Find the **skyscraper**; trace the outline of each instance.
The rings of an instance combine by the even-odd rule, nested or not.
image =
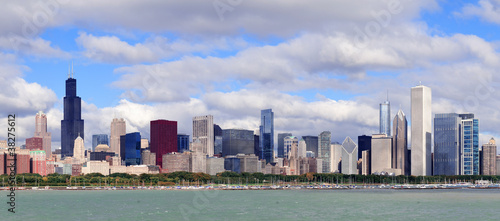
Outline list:
[[[352,140],[349,136],[344,141],[342,145],[342,152],[341,169],[341,173],[344,174],[357,174],[357,162],[358,150],[357,146]]]
[[[496,165],[497,147],[495,141],[492,137],[489,142],[487,144],[483,144],[482,149],[482,175],[491,175],[493,176],[497,174],[496,167],[498,166]]]
[[[261,110],[261,126],[259,127],[260,131],[259,151],[260,153],[259,159],[265,159],[267,164],[274,161],[274,146],[274,114],[271,109],[267,109],[265,110]]]
[[[393,133],[392,162],[392,168],[396,169],[400,169],[402,175],[410,175],[411,171],[411,166],[409,162],[410,157],[407,145],[408,134],[407,129],[407,120],[404,112],[400,109],[397,114],[394,118],[393,123]]]
[[[222,156],[224,157],[229,155],[246,154],[254,154],[254,132],[250,130],[236,129],[223,129],[222,132]]]
[[[214,124],[214,154],[221,154],[222,152],[222,130],[220,126],[216,124]]]
[[[479,120],[474,118],[474,114],[469,113],[467,114],[458,114],[462,118],[461,125],[461,129],[462,133],[461,140],[462,138],[461,147],[461,175],[479,175],[479,168],[480,164],[479,159]]]
[[[324,131],[318,135],[318,145],[319,143],[317,158],[322,159],[322,173],[330,173],[331,171],[331,167],[330,163],[331,157],[331,132],[329,131]]]
[[[278,151],[277,157],[282,158],[284,158],[284,141],[285,137],[292,136],[292,134],[290,133],[278,133],[278,140],[277,153]]]
[[[302,136],[302,138],[306,143],[306,151],[312,151],[316,157],[317,155],[318,157],[318,147],[319,145],[318,140],[318,136]]]
[[[126,133],[126,124],[123,118],[117,119],[119,118],[114,118],[111,123],[110,146],[111,151],[118,155],[119,153],[120,155],[120,136],[125,135]]]
[[[189,151],[189,146],[190,140],[189,135],[183,134],[178,134],[177,137],[177,152],[182,153],[186,151]]]
[[[121,136],[120,139],[120,152],[121,160],[124,161],[126,166],[133,165],[139,165],[141,160],[141,136],[139,132],[135,132],[133,133],[129,133]]]
[[[461,171],[460,162],[461,130],[461,119],[457,113],[449,113],[447,114],[436,114],[434,120],[434,148],[433,171],[433,175],[460,175]]]
[[[381,135],[383,133],[387,135],[387,136],[391,136],[391,122],[390,118],[391,112],[390,107],[390,103],[387,98],[387,100],[380,104],[380,117],[379,121],[380,131]]]
[[[69,75],[66,81],[66,94],[64,98],[64,117],[61,121],[61,158],[68,156],[73,156],[74,143],[75,139],[79,136],[84,140],[84,121],[81,117],[81,98],[77,96],[77,88],[76,79],[72,78],[74,77]]]
[[[306,158],[306,144],[305,140],[301,138],[298,142],[298,158],[303,157],[301,158]]]
[[[371,144],[372,136],[362,135],[360,136],[358,136],[358,159],[361,159],[362,157],[362,152],[367,150],[371,150]]]
[[[109,145],[108,139],[108,135],[106,134],[96,134],[92,135],[92,151],[95,151],[95,147],[101,144]]]
[[[330,145],[331,151],[330,167],[332,172],[337,173],[341,172],[341,160],[342,156],[343,148],[341,144],[337,142],[335,142]],[[359,148],[358,151],[359,153]]]
[[[83,163],[85,159],[85,155],[84,140],[79,135],[74,141],[74,151],[72,151],[74,155],[73,156],[74,159],[77,160],[78,163]]]
[[[371,173],[380,173],[384,172],[388,173],[391,172],[392,156],[391,150],[392,148],[392,138],[388,136],[384,133],[380,134],[372,134],[372,142],[371,149],[370,153],[373,160],[371,160]]]
[[[36,125],[34,137],[42,138],[42,147],[43,149],[46,153],[46,158],[51,159],[52,155],[51,146],[51,133],[47,131],[47,116],[41,111],[39,111],[36,115],[35,117]]]
[[[159,120],[155,120],[150,122],[150,151],[156,154],[156,165],[160,166],[164,165],[162,159],[163,155],[177,151],[177,121]]]
[[[295,159],[299,158],[298,157],[298,138],[294,136],[288,136],[284,138],[284,154],[283,158],[289,159],[289,161],[292,157]]]
[[[205,116],[201,116],[193,117],[193,141],[197,139],[201,140],[202,146],[202,152],[211,157],[214,155],[214,131],[213,116],[211,115],[207,115]]]
[[[415,87],[411,88],[411,175],[418,176],[423,176],[432,175],[431,160],[432,113],[432,93],[430,88],[422,85],[420,85]]]

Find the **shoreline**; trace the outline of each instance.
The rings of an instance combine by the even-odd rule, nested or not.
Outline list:
[[[182,191],[197,190],[356,190],[354,189],[363,190],[377,190],[381,189],[402,190],[438,189],[442,190],[459,189],[500,189],[500,184],[483,185],[461,184],[416,184],[380,185],[330,185],[308,185],[262,186],[256,185],[252,186],[244,185],[215,185],[193,186],[117,186],[119,187],[111,186],[100,187],[92,186],[57,186],[35,187],[16,187],[15,191],[20,190],[47,191],[54,190],[100,191],[107,190],[178,190]],[[1,187],[0,191],[10,191],[9,187]]]

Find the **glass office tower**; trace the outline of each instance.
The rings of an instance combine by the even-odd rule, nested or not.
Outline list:
[[[261,126],[259,127],[260,131],[259,151],[260,153],[259,159],[265,159],[267,164],[274,161],[274,114],[271,109],[261,110]]]
[[[461,119],[457,113],[449,113],[447,114],[436,114],[434,120],[434,152],[433,171],[433,175],[460,175],[460,143]]]
[[[380,104],[380,117],[379,122],[380,130],[380,134],[386,134],[387,136],[391,136],[391,121],[390,117],[391,113],[390,108],[390,102],[387,100]]]
[[[462,128],[461,159],[462,175],[479,175],[479,120],[474,118],[474,114],[467,113],[469,114],[462,114],[458,115],[462,118],[462,123],[461,130]]]
[[[92,136],[92,151],[95,151],[95,147],[100,144],[110,145],[109,144],[108,139],[108,135],[106,134],[95,134],[93,135]]]

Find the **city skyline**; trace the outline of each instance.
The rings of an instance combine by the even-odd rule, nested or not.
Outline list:
[[[189,134],[192,130],[191,120],[193,116],[213,115],[221,128],[239,128],[255,130],[260,124],[257,112],[270,107],[275,113],[275,134],[290,132],[296,136],[309,135],[315,136],[322,131],[332,131],[332,141],[340,142],[348,135],[356,141],[357,135],[378,133],[378,104],[385,99],[388,89],[393,110],[400,108],[411,117],[409,89],[421,82],[433,89],[433,113],[474,113],[478,119],[489,119],[481,124],[480,144],[500,135],[499,119],[491,119],[500,108],[488,101],[495,97],[499,80],[495,75],[500,58],[495,42],[500,36],[494,30],[499,24],[477,11],[487,11],[483,4],[427,1],[419,2],[401,1],[393,9],[385,2],[368,2],[360,5],[345,1],[316,4],[305,4],[292,0],[286,9],[271,2],[247,2],[232,7],[234,11],[226,11],[221,17],[211,3],[201,2],[195,7],[182,2],[144,3],[143,8],[154,9],[151,14],[166,22],[161,24],[142,18],[130,23],[127,16],[116,14],[116,19],[104,19],[109,12],[101,10],[98,2],[83,6],[70,2],[60,3],[52,13],[40,5],[26,7],[16,2],[7,2],[5,9],[20,7],[26,8],[26,13],[9,10],[2,14],[12,22],[0,25],[0,68],[9,83],[1,94],[9,104],[1,107],[2,119],[9,112],[18,114],[21,143],[35,132],[32,121],[38,111],[44,111],[48,119],[48,131],[52,133],[52,149],[60,148],[61,142],[59,123],[63,115],[64,81],[69,63],[74,62],[74,78],[78,80],[78,94],[82,99],[82,119],[86,120],[85,135],[109,133],[112,118],[124,118],[127,122],[127,132],[141,132],[142,137],[149,137],[149,121],[155,119],[171,119],[179,122],[179,132]],[[258,15],[267,20],[273,18],[280,14],[276,28],[270,24],[244,20],[247,16]],[[311,17],[299,22],[291,16],[296,9]],[[130,2],[118,5],[117,11],[134,11],[135,7]],[[49,22],[34,22],[32,15],[48,14]],[[200,29],[191,18],[200,15],[207,23]],[[90,137],[85,138],[85,147],[91,147]],[[271,7],[277,10],[270,15],[266,9]],[[366,30],[380,30],[376,34]],[[356,11],[346,16],[345,11]],[[381,29],[370,29],[373,24]],[[6,123],[0,119],[0,126]]]

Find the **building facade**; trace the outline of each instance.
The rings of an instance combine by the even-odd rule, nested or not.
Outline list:
[[[314,156],[318,156],[318,147],[319,145],[318,140],[318,136],[302,136],[302,139],[305,141],[306,145],[306,151],[310,151],[314,153]]]
[[[163,155],[162,166],[163,169],[167,169],[169,173],[180,171],[184,171],[189,172],[190,170],[190,158],[189,153],[181,153],[174,152],[166,154]]]
[[[30,156],[32,160],[32,168],[31,173],[33,173],[40,174],[41,176],[45,176],[47,175],[46,164],[47,166],[46,159],[46,154],[44,150],[39,150],[35,151],[30,151]]]
[[[47,118],[46,114],[43,113],[43,111],[39,111],[36,115],[35,117],[35,121],[36,125],[35,130],[34,137],[42,138],[42,148],[46,153],[46,158],[51,159],[52,155],[51,144],[51,133],[47,131]]]
[[[431,158],[432,123],[432,93],[430,88],[422,85],[421,85],[411,88],[411,159],[411,175],[418,176],[425,176],[432,175]]]
[[[214,154],[222,154],[222,144],[223,140],[222,136],[223,136],[221,127],[219,125],[215,124],[214,125]]]
[[[331,167],[330,165],[332,173],[340,173],[341,171],[341,166],[342,150],[342,146],[340,143],[336,142],[335,142],[330,145],[331,149],[331,157],[330,161]]]
[[[289,159],[293,157],[293,158],[297,159],[298,157],[298,138],[294,136],[288,136],[284,138],[284,144],[283,142],[284,148],[283,153],[283,157],[278,157],[280,158],[284,158]]]
[[[460,175],[461,173],[460,159],[461,151],[461,119],[457,113],[449,113],[447,114],[436,114],[434,120],[434,148],[433,171],[433,175]]]
[[[120,154],[122,161],[124,161],[126,166],[135,165],[140,165],[141,159],[141,136],[139,132],[135,132],[133,133],[129,133],[125,135],[122,135],[120,140]]]
[[[141,164],[144,165],[156,165],[156,154],[151,152],[149,149],[142,149],[141,154]]]
[[[318,135],[318,153],[317,158],[322,159],[322,173],[330,173],[331,171],[331,161],[330,163],[331,155],[331,132],[329,131],[324,131]]]
[[[367,150],[371,150],[371,143],[372,137],[370,136],[364,135],[360,135],[362,136],[358,136],[358,159],[361,159],[362,157],[362,152]]]
[[[402,175],[410,175],[411,173],[410,156],[409,151],[407,146],[408,138],[407,121],[406,116],[402,110],[400,109],[395,117],[393,121],[393,129],[392,134],[393,132],[392,155],[392,168],[396,169],[400,169]]]
[[[480,164],[479,159],[479,120],[474,118],[474,114],[458,114],[462,118],[461,125],[462,136],[461,149],[461,175],[479,175],[480,170],[479,168]]]
[[[84,139],[84,121],[81,117],[81,98],[77,96],[77,87],[76,80],[72,77],[68,76],[68,78],[66,81],[66,93],[64,99],[64,116],[62,121],[61,119],[61,158],[69,156],[73,156],[74,144],[75,139],[79,136]]]
[[[73,159],[74,159],[79,163],[84,163],[85,161],[85,152],[84,141],[82,137],[79,136],[75,139],[74,144],[74,151],[72,151],[73,153]]]
[[[177,152],[182,153],[186,151],[189,151],[189,147],[190,139],[189,135],[183,134],[178,134],[177,137]]]
[[[203,153],[204,153],[210,157],[214,156],[214,129],[213,116],[211,115],[204,115],[206,116],[201,116],[193,117],[193,140],[198,139],[200,140],[203,146]]]
[[[380,105],[379,128],[379,133],[382,134],[382,133],[388,135],[386,136],[391,136],[391,120],[390,116],[391,116],[390,102],[387,100],[380,104]]]
[[[290,133],[278,133],[277,150],[277,157],[280,158],[285,158],[285,150],[286,148],[284,142],[285,137],[292,136],[292,134]]]
[[[233,171],[231,172],[241,173],[240,164],[240,159],[235,157],[236,156],[228,156],[228,157],[224,159],[224,169],[227,171]]]
[[[126,123],[124,119],[123,118],[117,119],[119,118],[114,118],[111,123],[110,129],[111,127],[110,140],[110,145],[111,151],[118,155],[120,154],[120,146],[121,148],[120,141],[120,137],[126,134]]]
[[[222,137],[222,156],[234,155],[241,154],[254,154],[254,132],[250,130],[236,129],[226,129],[222,131],[223,136]]]
[[[342,144],[342,154],[341,169],[341,173],[344,174],[357,174],[358,149],[356,144],[352,140],[350,137],[347,137]]]
[[[100,144],[110,145],[109,144],[108,135],[106,134],[96,134],[92,135],[92,151],[95,151],[95,148]]]
[[[33,150],[43,150],[43,138],[37,137],[33,137],[31,138],[27,138],[26,141],[26,149]]]
[[[206,158],[206,173],[213,176],[217,174],[225,171],[224,168],[224,158],[223,158],[210,157]]]
[[[156,154],[156,163],[158,166],[162,166],[162,159],[163,155],[177,151],[177,122],[175,121],[160,120],[150,121],[150,151]]]
[[[483,144],[482,149],[482,163],[481,165],[482,171],[481,175],[497,175],[497,164],[496,160],[497,156],[497,148],[495,140],[492,137],[489,142],[487,144]]]
[[[377,173],[388,172],[392,167],[392,138],[383,133],[384,134],[374,134],[372,135],[371,156],[372,160],[371,161],[371,173]]]
[[[260,133],[259,140],[260,138],[259,145],[259,150],[260,154],[259,159],[265,159],[267,163],[274,162],[274,114],[271,109],[261,110],[261,124],[259,128]]]

